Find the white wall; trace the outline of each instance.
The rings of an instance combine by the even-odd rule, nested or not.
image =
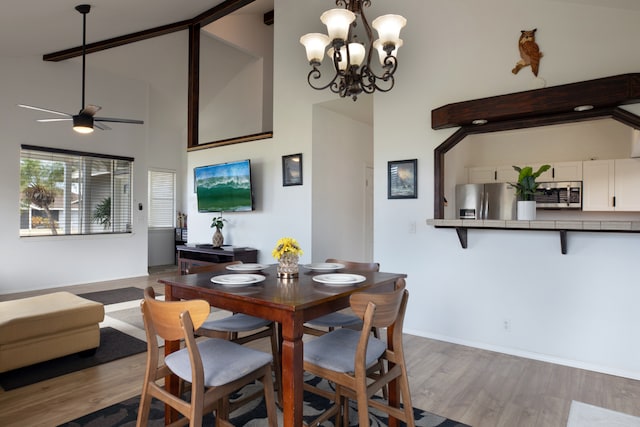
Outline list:
[[[44,63],[40,57],[4,58],[0,62],[0,91],[3,95],[0,104],[0,139],[2,143],[0,162],[0,174],[3,184],[0,190],[0,215],[3,219],[0,225],[0,257],[4,260],[0,272],[0,292],[8,293],[146,274],[147,250],[146,210],[133,212],[133,233],[121,235],[71,236],[19,238],[19,166],[20,144],[26,144],[133,157],[132,197],[134,207],[140,202],[146,207],[147,163],[147,126],[133,125],[113,125],[110,131],[96,131],[88,136],[74,133],[69,122],[38,124],[35,119],[48,117],[44,114],[19,108],[15,104],[24,103],[71,113],[79,112],[81,101],[81,71],[79,62]],[[147,121],[147,85],[138,81],[123,79],[95,69],[87,68],[87,102],[103,106],[100,116],[135,118]]]
[[[147,100],[148,108],[147,132],[149,144],[145,152],[147,167],[176,172],[176,206],[178,211],[186,211],[184,197],[186,185],[186,145],[188,54],[188,31],[182,31],[104,51],[88,56],[87,61],[97,67],[142,81],[148,82]],[[148,261],[149,266],[172,264],[175,260],[174,229],[149,230]],[[148,197],[145,186],[144,202],[146,207]]]
[[[375,255],[386,270],[407,272],[411,295],[406,322],[409,331],[421,335],[640,378],[640,344],[634,339],[640,314],[633,305],[640,295],[634,263],[639,242],[637,235],[619,234],[574,233],[569,236],[568,255],[560,255],[558,233],[513,231],[469,232],[469,249],[462,249],[453,230],[428,228],[423,220],[433,216],[433,150],[455,130],[430,130],[429,111],[448,103],[530,89],[533,76],[528,68],[513,76],[510,71],[518,57],[516,42],[521,30],[537,27],[538,42],[544,55],[539,72],[549,86],[636,71],[640,68],[640,57],[626,54],[640,37],[639,12],[550,1],[439,1],[422,2],[394,1],[393,8],[410,19],[402,38],[406,42],[399,55],[400,68],[395,89],[375,101],[376,220]],[[419,157],[419,200],[400,203],[384,198],[385,161],[410,156]],[[416,235],[401,234],[410,220],[422,224]],[[503,320],[510,320],[511,331],[503,330]],[[379,2],[371,7],[383,13]]]
[[[328,258],[348,259],[355,261],[374,261],[368,258],[366,220],[366,166],[373,166],[373,130],[371,125],[356,121],[317,105],[313,111],[313,142],[312,157],[314,174],[312,184],[312,197],[313,261],[321,262]]]

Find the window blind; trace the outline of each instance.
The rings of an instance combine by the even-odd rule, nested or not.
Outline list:
[[[148,174],[149,213],[148,224],[149,228],[173,228],[175,224],[176,211],[175,206],[175,197],[176,175],[175,171],[157,170],[151,169]]]
[[[131,233],[132,211],[131,188],[132,163],[133,159],[129,158],[23,145],[21,149],[20,166],[20,236],[37,236],[119,233]]]

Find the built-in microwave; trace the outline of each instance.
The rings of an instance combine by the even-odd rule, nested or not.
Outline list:
[[[535,195],[536,204],[536,208],[547,209],[582,209],[582,181],[566,181],[562,182],[540,182]]]

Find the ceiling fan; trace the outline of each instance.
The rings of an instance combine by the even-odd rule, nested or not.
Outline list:
[[[76,10],[83,15],[83,31],[82,54],[82,100],[81,109],[78,114],[74,115],[58,111],[22,104],[18,104],[19,107],[40,111],[65,117],[59,118],[37,119],[38,122],[72,121],[74,131],[81,133],[93,133],[94,127],[103,130],[107,130],[112,129],[104,122],[113,123],[120,123],[143,124],[144,122],[140,120],[102,117],[96,117],[95,115],[102,107],[94,105],[85,105],[85,82],[86,60],[86,15],[89,13],[91,6],[87,4],[75,6]]]

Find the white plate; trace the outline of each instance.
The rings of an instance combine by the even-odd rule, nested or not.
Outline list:
[[[344,264],[336,263],[311,263],[313,264],[309,264],[305,265],[305,268],[315,271],[335,271],[339,269],[343,268],[346,266]]]
[[[226,265],[226,269],[231,271],[248,273],[251,272],[257,272],[263,270],[269,266],[263,264],[249,263],[242,263],[240,264],[235,264],[227,266]]]
[[[265,276],[257,274],[226,274],[212,277],[211,280],[214,283],[219,284],[230,287],[238,287],[247,286],[264,281],[265,280]]]
[[[330,286],[347,286],[362,282],[366,280],[365,276],[354,274],[347,274],[338,273],[334,274],[325,274],[313,276],[313,280],[324,284]]]

